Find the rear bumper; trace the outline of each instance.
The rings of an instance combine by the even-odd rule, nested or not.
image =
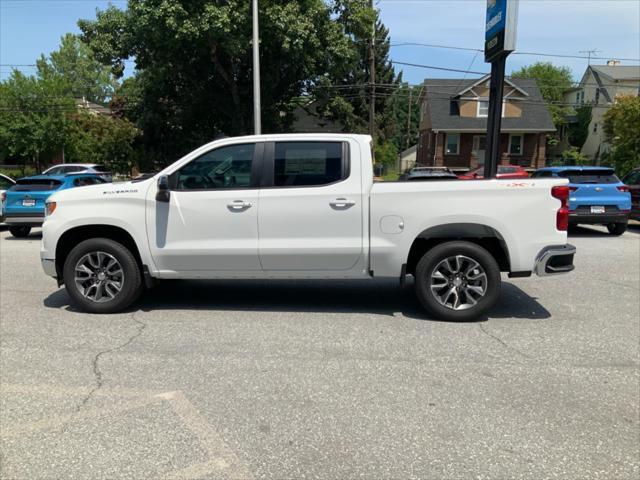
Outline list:
[[[629,217],[629,213],[605,213],[601,214],[579,213],[573,212],[569,214],[569,224],[576,224],[580,223],[585,224],[597,224],[620,223],[627,223]]]
[[[4,221],[7,225],[12,226],[40,226],[44,221],[44,215],[34,214],[27,214],[29,215],[22,214],[18,215],[9,213],[5,214]]]
[[[571,272],[574,270],[573,259],[577,249],[571,244],[562,245],[545,247],[537,256],[534,268],[534,272],[539,276],[548,276]]]

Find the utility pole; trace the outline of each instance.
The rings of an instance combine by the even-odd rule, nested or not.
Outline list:
[[[591,50],[579,51],[578,53],[588,54],[587,55],[588,61],[588,65],[590,65],[590,62],[592,54],[594,55],[599,52],[601,52],[601,51],[597,49],[593,49]]]
[[[253,16],[252,14],[253,28],[253,84],[254,106],[254,135],[261,135],[261,111],[260,88],[260,71],[259,48],[259,29],[258,6],[258,0],[253,0],[252,4]]]
[[[407,129],[406,146],[407,150],[410,147],[411,131],[412,104],[412,88],[413,87],[409,86],[409,96],[408,100],[407,119]]]
[[[376,76],[375,67],[375,31],[376,27],[375,22],[375,15],[374,17],[369,45],[369,56],[370,64],[369,62],[370,74],[370,90],[369,113],[369,133],[374,140],[374,146],[375,144],[375,74]],[[370,0],[370,7],[372,11],[374,7],[373,0]]]

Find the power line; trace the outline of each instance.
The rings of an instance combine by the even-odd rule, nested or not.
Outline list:
[[[514,55],[540,56],[551,57],[596,60],[607,60],[614,59],[622,61],[640,62],[640,58],[621,58],[616,56],[606,57],[586,56],[567,54],[546,53],[521,51],[516,51],[511,53]],[[436,48],[457,50],[475,52],[483,52],[484,50],[475,48],[423,43],[417,42],[404,42],[400,43],[390,44],[391,47],[406,46],[419,46],[431,48]],[[590,52],[594,53],[600,50],[593,50]],[[580,53],[586,53],[589,51],[581,51]]]

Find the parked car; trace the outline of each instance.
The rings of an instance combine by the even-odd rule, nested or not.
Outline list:
[[[569,199],[569,221],[571,225],[586,224],[605,224],[612,235],[621,235],[627,230],[628,216],[631,211],[631,197],[629,187],[619,180],[612,168],[596,166],[566,166],[562,167],[548,167],[537,170],[531,177],[538,179],[547,178],[569,178],[569,188],[571,192]]]
[[[458,178],[448,167],[414,167],[407,172],[401,180],[410,181],[439,180],[456,179]]]
[[[38,175],[20,179],[7,191],[4,209],[5,222],[9,227],[11,234],[15,237],[25,237],[29,235],[31,228],[42,224],[44,219],[46,201],[50,195],[58,191],[83,186],[107,183],[103,178],[95,174],[87,174],[82,173],[63,175]]]
[[[197,149],[149,179],[56,192],[47,202],[49,213],[44,221],[41,259],[44,271],[66,287],[73,302],[84,311],[102,313],[121,311],[133,303],[144,287],[166,278],[346,278],[397,277],[403,282],[408,274],[415,277],[416,293],[425,309],[436,317],[449,320],[468,320],[477,317],[498,301],[502,270],[516,277],[553,275],[572,271],[575,248],[567,244],[567,179],[523,180],[517,188],[507,182],[373,182],[371,136],[340,134],[284,134],[230,138],[213,142]]]
[[[88,163],[67,163],[53,166],[43,172],[43,175],[63,175],[71,173],[93,173],[100,176],[107,182],[111,182],[113,178],[112,174],[107,167],[98,164]]]
[[[4,206],[6,195],[6,191],[15,184],[14,180],[6,175],[0,174],[0,224],[4,224]]]
[[[515,165],[499,165],[497,170],[496,179],[520,179],[529,178],[529,174],[523,167]],[[458,178],[463,180],[482,179],[484,178],[484,165],[474,170],[458,176]]]
[[[627,174],[622,180],[629,188],[632,203],[631,210],[629,214],[629,218],[640,221],[640,168],[636,168]]]

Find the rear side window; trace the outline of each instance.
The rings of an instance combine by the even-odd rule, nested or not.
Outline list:
[[[78,177],[80,178],[75,178],[73,181],[73,186],[75,187],[92,185],[106,183],[104,180],[98,177]]]
[[[619,183],[620,181],[612,170],[603,169],[603,170],[573,171],[570,170],[559,172],[559,176],[563,178],[568,178],[571,183],[578,184],[610,184]]]
[[[16,185],[11,188],[12,191],[41,191],[54,190],[58,188],[62,185],[61,181],[53,179],[23,179],[17,181]]]
[[[343,142],[276,142],[275,146],[274,167],[274,186],[278,187],[295,186],[318,186],[330,184],[342,180],[348,176],[348,166],[343,156]]]

